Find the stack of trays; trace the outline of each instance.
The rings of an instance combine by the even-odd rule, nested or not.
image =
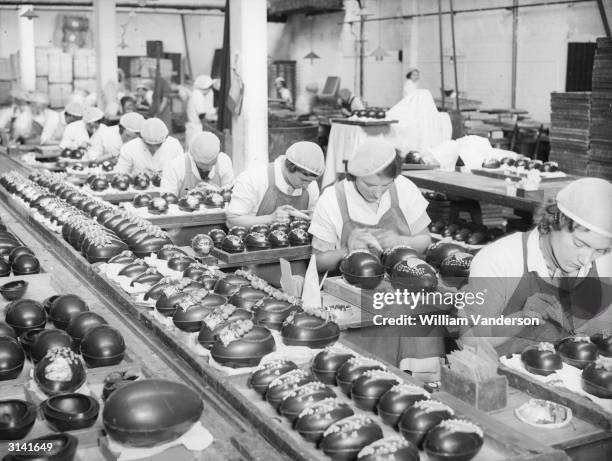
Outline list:
[[[587,174],[591,176],[601,177],[607,179],[612,179],[612,59],[612,38],[598,38],[594,63],[592,83],[591,118],[591,141]]]
[[[554,92],[551,95],[551,117],[550,140],[551,149],[549,159],[558,162],[560,170],[570,174],[584,175],[587,170],[589,157],[591,110],[591,92],[558,93]]]

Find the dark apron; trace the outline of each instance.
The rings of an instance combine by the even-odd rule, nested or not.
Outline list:
[[[268,186],[257,211],[256,215],[260,216],[272,214],[278,207],[285,205],[290,205],[299,210],[307,210],[309,202],[309,194],[306,188],[303,188],[301,196],[292,196],[284,193],[276,186],[274,163],[270,163],[267,168]],[[256,275],[263,278],[273,285],[279,286],[280,282],[280,265],[277,263],[270,263],[250,267]],[[305,275],[308,261],[294,261],[290,263],[293,275]]]
[[[179,196],[183,196],[187,191],[192,189],[196,187],[201,181],[200,177],[196,175],[192,168],[192,164],[191,159],[189,155],[184,155],[185,169],[185,173],[181,184],[179,190]]]
[[[523,275],[503,312],[506,316],[523,310],[525,303],[529,297],[537,293],[541,293],[552,296],[559,301],[563,309],[563,313],[566,320],[565,325],[569,325],[570,331],[553,322],[546,322],[542,325],[526,327],[514,338],[495,348],[500,355],[519,353],[526,347],[542,341],[555,342],[573,334],[580,327],[598,315],[612,303],[612,290],[598,278],[597,270],[594,263],[586,277],[578,278],[564,278],[558,287],[541,278],[535,271],[529,272],[527,265],[528,256],[527,249],[528,232],[522,234]]]
[[[438,331],[434,332],[435,336],[427,337],[403,337],[398,334],[398,327],[388,327],[375,326],[358,329],[350,329],[345,332],[345,338],[384,360],[398,366],[400,361],[405,358],[425,358],[439,356],[444,354],[444,336]],[[341,247],[347,247],[349,237],[352,231],[358,228],[370,229],[375,228],[385,229],[394,231],[401,235],[411,235],[411,230],[399,206],[399,200],[395,182],[389,190],[391,203],[388,211],[384,214],[376,225],[370,225],[351,220],[348,210],[348,205],[344,189],[344,180],[335,184],[335,190],[343,222],[343,226],[341,234]],[[408,313],[405,306],[387,306],[385,311],[400,314]],[[382,333],[388,329],[388,336]]]

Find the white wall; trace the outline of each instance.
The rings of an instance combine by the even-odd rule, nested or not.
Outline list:
[[[550,91],[564,91],[568,41],[592,41],[605,34],[595,1],[578,4],[523,8],[519,10],[518,26],[517,79],[517,107],[527,109],[533,118],[545,122],[550,119]],[[439,34],[437,16],[366,23],[364,98],[371,105],[391,106],[399,100],[405,72],[414,65],[421,70],[420,87],[429,89],[437,98],[440,94]],[[508,9],[455,15],[455,24],[459,89],[465,97],[482,101],[482,107],[510,107],[511,87],[512,13]],[[339,23],[354,19],[358,9],[355,0],[345,0],[345,12],[313,17],[312,49],[322,58],[311,64],[302,58],[311,48],[310,28],[304,15],[293,15],[278,34],[278,26],[274,25],[276,38],[270,36],[269,53],[272,59],[292,59],[297,61],[298,87],[314,79],[321,87],[328,75],[339,75],[342,80],[341,85],[358,91],[355,38],[348,25]],[[437,0],[366,0],[367,11],[374,17],[437,12]],[[445,68],[445,89],[454,88],[451,49],[450,16],[443,16]],[[455,10],[512,5],[512,0],[463,0],[454,2]],[[382,62],[368,56],[379,44],[390,53]],[[612,2],[604,2],[607,6],[608,17],[612,20]],[[403,49],[403,62],[398,62],[398,49]],[[521,4],[538,2],[542,0],[521,0]],[[443,0],[443,10],[448,10],[449,1]],[[359,34],[359,25],[354,25],[353,32]]]

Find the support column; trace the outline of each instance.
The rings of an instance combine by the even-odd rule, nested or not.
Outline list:
[[[230,65],[235,65],[244,83],[244,91],[241,114],[232,116],[232,155],[235,173],[239,173],[248,167],[268,163],[268,105],[267,62],[267,0],[230,0]]]
[[[28,91],[34,91],[36,86],[35,50],[34,31],[34,21],[20,16],[31,9],[33,5],[24,5],[17,9],[20,41],[20,62],[21,84],[23,90]]]
[[[115,0],[93,0],[93,22],[94,48],[96,53],[97,75],[98,101],[100,103],[104,88],[109,82],[117,84],[118,68],[117,60],[116,27],[116,9]]]

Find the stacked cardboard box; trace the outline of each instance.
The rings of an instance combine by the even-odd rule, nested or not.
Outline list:
[[[550,139],[551,149],[549,159],[558,162],[561,170],[570,174],[584,175],[587,169],[590,140],[591,105],[591,92],[558,93],[554,92],[551,95],[551,116]]]
[[[592,83],[591,118],[591,141],[589,155],[589,163],[586,174],[612,180],[612,38],[599,38],[597,42],[597,46],[594,63]]]
[[[10,100],[10,93],[12,88],[12,84],[13,74],[12,69],[11,62],[10,58],[0,58],[0,104],[7,104]]]

